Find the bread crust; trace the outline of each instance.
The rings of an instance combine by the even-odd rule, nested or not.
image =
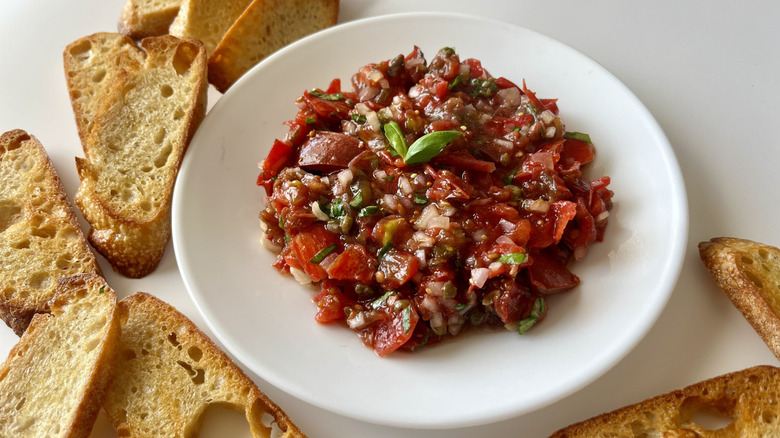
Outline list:
[[[178,13],[181,0],[127,0],[125,5],[121,13],[117,26],[119,33],[126,35],[134,39],[140,39],[152,36],[160,36],[166,34],[171,24]]]
[[[780,359],[780,248],[749,240],[729,237],[717,237],[698,245],[701,260],[716,282],[763,340],[775,356]]]
[[[56,293],[50,304],[51,314],[35,314],[29,327],[0,368],[0,435],[20,437],[89,437],[112,377],[113,364],[119,339],[119,324],[116,315],[117,296],[98,274],[80,274],[58,280]]]
[[[18,128],[0,135],[0,225],[0,316],[17,335],[21,336],[36,313],[49,312],[49,302],[54,295],[58,278],[81,273],[92,273],[101,274],[101,270],[83,234],[74,209],[63,187],[60,179],[43,146],[37,138]]]
[[[117,375],[109,390],[105,408],[111,422],[121,436],[149,437],[154,436],[195,436],[200,426],[203,414],[209,405],[219,404],[245,413],[254,437],[271,437],[271,429],[264,424],[263,415],[270,414],[280,429],[282,438],[306,437],[287,415],[259,389],[243,371],[190,320],[167,303],[147,293],[138,292],[120,301],[119,309],[122,331],[120,346],[122,357],[117,365]],[[135,393],[141,388],[146,393],[154,392],[155,396],[140,396]]]
[[[88,234],[89,243],[110,262],[115,271],[132,278],[140,278],[154,271],[160,262],[171,238],[170,210],[175,180],[185,152],[197,128],[205,116],[207,104],[206,54],[202,43],[196,40],[185,40],[168,35],[143,39],[140,46],[91,54],[103,58],[100,62],[74,64],[66,62],[66,77],[94,76],[93,65],[114,65],[110,86],[96,85],[102,88],[88,93],[97,101],[87,105],[73,101],[73,108],[77,120],[88,118],[83,113],[85,108],[95,112],[89,133],[82,141],[85,158],[76,158],[76,166],[81,183],[74,199],[91,228]],[[75,41],[68,47],[80,47],[91,36]],[[107,34],[97,34],[101,42],[108,39]],[[66,59],[72,50],[65,50]]]
[[[651,437],[732,438],[780,436],[780,398],[780,368],[769,366],[756,366],[716,377],[603,414],[569,426],[553,433],[550,438],[564,438]],[[705,429],[694,422],[694,415],[702,410],[711,409],[734,420],[728,425],[715,431]]]
[[[285,46],[308,35],[337,24],[339,10],[339,0],[253,0],[226,33],[208,60],[209,80],[220,92],[224,92],[245,73],[264,58]]]

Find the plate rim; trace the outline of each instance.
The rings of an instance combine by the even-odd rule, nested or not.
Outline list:
[[[676,223],[674,244],[669,253],[675,260],[664,265],[666,272],[660,274],[665,281],[664,292],[657,302],[653,314],[632,341],[617,355],[612,357],[608,365],[589,375],[573,387],[530,409],[520,410],[509,410],[480,418],[473,418],[459,422],[397,422],[357,415],[330,405],[320,399],[290,388],[275,379],[270,379],[241,354],[237,354],[235,350],[244,350],[230,345],[204,305],[195,292],[191,277],[185,275],[185,266],[188,262],[181,243],[186,238],[179,234],[182,230],[180,214],[181,191],[175,188],[172,206],[172,238],[175,255],[187,292],[209,328],[220,342],[238,361],[260,377],[274,386],[302,401],[338,414],[363,421],[397,427],[430,428],[460,427],[488,423],[526,414],[551,404],[580,390],[608,372],[636,347],[654,326],[667,304],[679,279],[685,257],[689,230],[689,214],[685,185],[679,163],[672,147],[657,120],[638,97],[614,74],[598,62],[569,45],[532,29],[498,20],[459,13],[426,12],[404,12],[365,18],[342,23],[304,38],[269,56],[237,81],[215,104],[203,122],[206,123],[212,113],[220,112],[222,107],[229,104],[232,96],[240,92],[243,83],[251,80],[254,72],[312,40],[323,38],[333,32],[342,32],[354,27],[360,27],[380,22],[425,17],[464,20],[521,31],[552,42],[595,64],[630,97],[635,100],[636,107],[643,112],[642,117],[657,138],[655,142],[663,160],[673,191],[677,217]],[[178,180],[188,173],[187,168],[193,153],[187,153],[184,158],[175,187],[179,187]],[[200,130],[193,136],[192,143],[196,143]]]

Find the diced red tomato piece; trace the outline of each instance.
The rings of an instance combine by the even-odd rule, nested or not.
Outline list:
[[[378,356],[383,357],[404,345],[412,336],[419,320],[419,316],[414,306],[410,303],[407,307],[400,309],[391,309],[389,305],[382,308],[385,313],[385,317],[374,325],[373,347],[375,352]]]
[[[320,116],[326,118],[346,118],[351,108],[344,100],[328,100],[312,95],[309,91],[305,91],[303,95],[304,100],[310,109]]]
[[[380,283],[385,290],[392,290],[398,288],[410,280],[418,271],[418,259],[414,256],[405,251],[391,248],[380,258],[378,269],[384,277]]]
[[[330,94],[341,93],[341,82],[339,78],[334,78],[331,82],[329,86],[326,91],[327,94]]]
[[[591,162],[594,157],[594,146],[586,142],[574,139],[565,139],[563,143],[563,148],[561,152],[561,157],[560,161],[566,169],[571,168],[576,163],[581,166]]]
[[[350,162],[358,155],[365,150],[361,141],[355,137],[341,133],[317,131],[314,135],[308,137],[306,141],[302,144],[299,153],[297,164],[298,166],[307,170],[325,172],[331,172],[340,169],[344,169],[348,167]]]
[[[532,303],[530,291],[524,287],[511,280],[501,281],[500,294],[495,300],[493,304],[497,315],[501,320],[505,324],[517,322],[524,317],[530,304]]]
[[[338,288],[324,286],[312,299],[318,309],[315,320],[320,323],[326,323],[346,319],[344,309],[347,305],[351,304],[341,292]]]
[[[263,176],[265,179],[269,179],[277,175],[287,164],[290,157],[292,156],[293,150],[292,146],[280,140],[275,140],[267,157],[263,162],[262,168],[263,172]]]
[[[339,244],[339,236],[329,231],[320,223],[315,223],[303,229],[291,239],[290,245],[295,256],[306,274],[310,277],[313,282],[318,282],[328,277],[326,270],[318,264],[308,262],[318,253],[333,244]]]
[[[551,204],[551,209],[555,215],[555,224],[553,238],[554,242],[557,243],[561,240],[565,229],[567,225],[576,215],[576,203],[569,201],[557,201]]]
[[[339,254],[328,268],[327,273],[331,279],[343,280],[347,280],[366,283],[373,280],[377,261],[375,257],[369,253],[363,245],[357,244],[346,245],[346,248]]]
[[[569,270],[561,259],[550,255],[543,251],[541,252],[535,252],[531,257],[532,262],[528,268],[529,278],[534,286],[541,292],[545,294],[560,292],[573,288],[579,284],[579,278]]]
[[[469,169],[481,172],[485,172],[489,173],[495,171],[496,167],[494,163],[490,161],[478,160],[471,155],[466,153],[453,153],[451,154],[444,154],[437,158],[436,162],[447,164],[461,170]]]
[[[485,70],[482,66],[481,61],[471,58],[464,60],[463,62],[469,66],[469,73],[470,71],[469,78],[484,78],[485,74]]]
[[[501,89],[512,88],[512,87],[516,88],[519,90],[521,89],[516,84],[504,77],[500,77],[495,80],[495,84]]]

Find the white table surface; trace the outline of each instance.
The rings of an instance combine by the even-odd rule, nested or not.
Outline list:
[[[679,160],[686,183],[690,212],[690,227],[687,253],[677,287],[660,319],[638,346],[611,370],[581,391],[535,412],[502,422],[454,430],[410,430],[379,426],[342,417],[297,400],[251,374],[261,388],[284,409],[310,437],[544,437],[569,423],[713,376],[759,364],[779,363],[707,274],[698,258],[697,242],[718,236],[744,237],[780,246],[780,203],[777,198],[780,160],[780,2],[769,0],[741,1],[595,1],[573,0],[549,2],[539,1],[404,0],[380,1],[342,0],[339,22],[402,11],[448,11],[479,15],[505,21],[548,35],[584,53],[610,70],[639,97],[658,121],[668,137]],[[98,31],[114,31],[124,0],[1,0],[0,5],[0,132],[21,127],[39,138],[47,149],[71,197],[79,186],[73,158],[82,154],[63,77],[61,53],[68,42]],[[170,245],[158,270],[144,279],[128,279],[114,273],[104,259],[99,259],[110,285],[123,297],[140,290],[152,293],[177,307],[208,333],[206,326],[187,293],[178,270],[173,249]],[[242,416],[222,409],[208,410],[201,437],[250,436]],[[18,338],[0,323],[0,357],[4,357]],[[93,438],[116,436],[102,415],[93,432]],[[209,96],[211,106],[221,95],[212,89]]]

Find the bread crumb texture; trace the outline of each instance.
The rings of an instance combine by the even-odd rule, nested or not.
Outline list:
[[[266,397],[235,363],[187,318],[171,306],[149,294],[137,293],[120,301],[119,310],[122,331],[116,377],[110,388],[105,405],[106,412],[120,437],[182,437],[195,436],[201,425],[203,415],[209,406],[217,404],[245,414],[254,437],[305,437],[279,407]]]
[[[127,0],[120,16],[117,27],[119,32],[130,37],[137,39],[153,36],[158,36],[166,34],[171,24],[178,12],[182,0]]]
[[[0,139],[0,317],[20,336],[35,313],[48,311],[48,302],[53,297],[58,278],[86,272],[99,273],[100,269],[83,235],[74,210],[62,186],[59,178],[41,143],[34,137],[21,130],[5,132]]]
[[[103,401],[119,334],[119,325],[115,318],[116,296],[100,276],[93,274],[82,274],[61,280],[51,306],[51,313],[35,315],[29,327],[0,368],[0,437],[88,437]]]
[[[759,335],[776,357],[780,358],[780,249],[766,244],[745,239],[729,237],[718,237],[699,244],[700,258],[718,285]]]
[[[721,438],[780,437],[780,369],[772,366],[757,366],[706,380],[693,385],[600,415],[555,432],[550,438],[614,438],[621,437],[654,438]],[[721,419],[712,426],[703,421],[699,424],[699,419],[712,418],[713,414]]]
[[[269,55],[294,41],[336,24],[340,7],[338,0],[254,0],[238,18],[211,54],[208,62],[209,80],[220,92],[224,92],[240,77],[260,61]]]
[[[85,120],[80,129],[85,157],[75,159],[81,183],[74,199],[91,228],[88,237],[93,247],[107,258],[115,270],[129,277],[142,277],[153,271],[160,262],[170,238],[170,206],[174,183],[184,154],[195,131],[205,116],[207,101],[206,58],[203,44],[195,40],[183,40],[170,35],[143,39],[138,48],[132,40],[120,35],[99,33],[74,41],[64,51],[65,67],[76,121]]]

